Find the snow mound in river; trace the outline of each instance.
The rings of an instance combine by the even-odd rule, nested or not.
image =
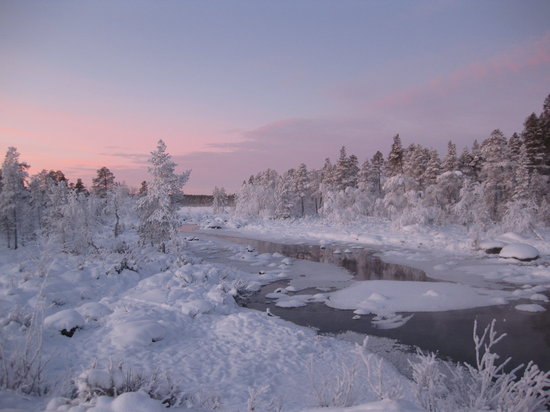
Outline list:
[[[505,245],[500,252],[499,256],[506,258],[515,258],[519,260],[532,260],[538,258],[540,254],[538,250],[532,246],[527,244],[521,243],[515,243],[513,244]]]

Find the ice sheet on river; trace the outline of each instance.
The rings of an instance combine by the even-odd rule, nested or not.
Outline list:
[[[357,315],[368,314],[387,315],[399,312],[425,312],[454,310],[502,304],[506,304],[508,300],[517,299],[516,295],[508,291],[484,289],[444,282],[426,282],[392,281],[374,280],[376,281],[354,282],[346,288],[331,293],[327,293],[324,302],[327,306],[338,309],[354,310]],[[289,297],[280,297],[284,300]]]

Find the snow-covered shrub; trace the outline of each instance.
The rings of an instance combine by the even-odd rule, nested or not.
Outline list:
[[[42,350],[43,342],[43,312],[39,307],[33,314],[26,332],[24,344],[20,347],[16,348],[10,348],[8,343],[5,339],[0,340],[0,388],[9,389],[27,394],[38,395],[42,395],[48,392],[49,386],[44,376],[44,371],[47,361],[43,356]]]
[[[420,404],[430,412],[445,411],[470,411],[489,410],[507,412],[534,412],[539,410],[550,401],[550,372],[545,373],[539,370],[537,366],[530,362],[525,369],[522,376],[518,378],[515,374],[522,368],[522,364],[508,373],[503,370],[511,358],[497,364],[499,356],[491,350],[506,334],[498,336],[494,328],[494,320],[485,329],[480,337],[477,333],[477,323],[474,323],[474,330],[473,337],[475,346],[476,362],[474,366],[468,364],[442,365],[436,360],[434,354],[424,354],[420,352],[418,362],[411,364],[413,371],[413,379],[416,385],[416,397]]]
[[[271,388],[267,385],[256,388],[257,387],[249,387],[248,390],[247,408],[247,412],[282,412],[282,401],[272,398],[266,398],[265,395],[270,393]]]
[[[191,398],[183,389],[181,384],[173,381],[169,374],[156,371],[151,374],[146,374],[126,366],[121,362],[115,363],[111,361],[106,369],[99,368],[94,363],[91,368],[81,373],[75,381],[76,391],[76,397],[86,401],[98,396],[108,396],[115,397],[123,393],[142,391],[146,393],[153,399],[159,400],[167,406],[175,406],[186,405]]]
[[[537,206],[531,198],[526,200],[518,200],[510,202],[506,205],[506,210],[502,219],[501,226],[504,231],[510,231],[525,232],[530,230],[536,222]]]

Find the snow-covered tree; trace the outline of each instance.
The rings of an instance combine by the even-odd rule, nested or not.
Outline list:
[[[476,181],[480,181],[481,170],[482,170],[485,159],[481,150],[481,146],[479,144],[477,140],[474,140],[470,153],[471,153],[472,158],[471,162],[469,166],[472,178]]]
[[[483,185],[478,182],[471,179],[466,179],[461,189],[458,202],[453,206],[453,210],[457,223],[465,225],[469,229],[474,228],[475,231],[480,231],[485,228],[490,221],[489,212],[485,206],[484,201]]]
[[[457,170],[457,161],[456,146],[452,141],[448,141],[448,148],[447,153],[443,160],[442,165],[442,170],[445,172],[453,171]]]
[[[309,175],[305,164],[303,163],[299,165],[299,166],[292,177],[292,182],[293,190],[299,199],[301,216],[302,218],[305,214],[305,199],[310,196],[310,186]]]
[[[146,195],[147,193],[147,181],[142,181],[140,185],[140,187],[138,191],[138,195],[141,196]]]
[[[517,164],[519,161],[520,153],[523,142],[522,138],[516,133],[512,133],[514,134],[508,139],[508,146],[510,159],[513,164]]]
[[[313,201],[314,213],[318,214],[320,209],[322,206],[322,181],[323,175],[322,170],[313,169],[309,171],[309,191],[312,201]]]
[[[544,145],[544,157],[543,161],[544,165],[544,170],[540,173],[546,176],[550,175],[550,93],[546,98],[543,105],[543,110],[539,118],[539,124],[542,130],[543,139]]]
[[[103,167],[97,170],[97,176],[93,179],[92,186],[92,192],[97,196],[103,198],[107,197],[109,191],[113,190],[115,185],[115,176],[107,167]]]
[[[6,235],[7,242],[7,246],[17,249],[19,245],[22,224],[25,217],[25,212],[28,206],[29,194],[25,186],[25,183],[28,176],[27,170],[29,166],[25,162],[20,162],[19,157],[20,156],[15,147],[9,147],[2,165],[2,189],[0,192],[0,223]]]
[[[62,180],[58,182],[47,176],[45,187],[44,205],[41,224],[41,228],[42,234],[59,245],[65,245],[67,241],[66,234],[66,227],[71,224],[70,219],[65,219],[66,213],[65,207],[68,202],[69,190],[66,180]]]
[[[426,167],[424,172],[421,178],[421,187],[425,188],[435,183],[438,176],[439,176],[441,169],[440,161],[438,152],[434,149],[428,149],[428,158]]]
[[[338,160],[335,166],[332,170],[332,180],[335,190],[344,190],[348,187],[356,187],[359,169],[357,157],[354,155],[347,156],[345,146],[342,146]]]
[[[492,132],[490,137],[484,141],[481,148],[481,152],[485,160],[483,166],[481,173],[481,177],[483,181],[484,188],[485,204],[493,221],[495,222],[500,220],[504,206],[508,196],[508,191],[511,180],[511,165],[509,159],[507,142],[503,134],[500,130],[497,129]]]
[[[278,181],[276,189],[276,204],[275,215],[280,218],[288,218],[292,216],[295,207],[297,203],[297,196],[294,187],[293,180],[294,182],[295,169],[290,169],[284,173]]]
[[[127,215],[129,209],[131,208],[129,198],[130,190],[126,184],[116,183],[113,189],[108,192],[107,205],[106,210],[107,214],[110,218],[110,222],[112,222],[113,230],[113,234],[116,239],[124,230],[124,226],[122,223],[123,218]]]
[[[215,185],[213,192],[212,197],[213,195],[213,202],[212,204],[214,213],[220,213],[224,212],[225,208],[226,207],[228,202],[228,198],[224,187],[219,188]]]
[[[83,183],[81,178],[78,178],[76,183],[74,185],[73,189],[78,193],[82,193],[87,194],[87,191],[85,186]]]
[[[178,220],[175,211],[175,206],[172,200],[172,196],[182,193],[182,188],[189,178],[190,170],[180,174],[175,173],[176,164],[171,160],[171,155],[166,152],[166,144],[160,139],[156,150],[152,152],[149,161],[151,165],[148,169],[151,179],[148,183],[148,193],[137,200],[137,208],[140,221],[138,231],[142,242],[158,246],[162,252],[166,252],[166,244],[171,238],[178,224]]]
[[[535,113],[533,113],[524,121],[524,129],[522,133],[523,140],[525,145],[530,162],[530,170],[538,169],[542,169],[544,165],[545,155],[545,146],[543,130],[540,123],[539,119]]]
[[[403,166],[403,173],[410,178],[417,182],[420,188],[422,188],[422,177],[424,176],[429,160],[429,151],[417,144],[412,144],[404,151]]]
[[[401,140],[398,133],[393,139],[391,150],[387,157],[386,168],[388,176],[391,177],[403,173],[403,163],[404,151],[402,147]]]
[[[382,180],[384,172],[384,158],[383,154],[378,150],[373,156],[371,160],[371,167],[372,165],[370,179],[372,183],[374,193],[379,197],[382,192],[382,186],[383,182]]]

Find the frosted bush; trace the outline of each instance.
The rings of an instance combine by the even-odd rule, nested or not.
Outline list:
[[[42,350],[43,342],[43,311],[39,308],[33,314],[26,332],[24,344],[20,347],[9,351],[8,343],[5,339],[0,340],[0,388],[10,389],[27,394],[42,395],[48,392],[49,386],[44,376],[44,371],[47,361],[43,356]]]
[[[403,396],[403,388],[399,381],[395,380],[389,379],[384,375],[383,359],[371,353],[367,352],[366,348],[368,341],[368,335],[364,340],[361,346],[357,345],[356,350],[366,368],[367,374],[366,382],[370,391],[380,399],[397,400],[401,399]]]
[[[128,367],[122,362],[115,363],[111,361],[106,368],[99,368],[95,363],[89,369],[81,373],[78,377],[75,382],[77,397],[86,401],[98,396],[108,396],[115,397],[123,393],[142,391],[146,393],[152,398],[160,401],[167,406],[175,406],[186,405],[192,399],[188,394],[183,391],[182,387],[179,383],[172,380],[169,374],[156,371],[151,374],[146,374]]]
[[[494,319],[485,329],[480,337],[477,333],[477,325],[475,321],[473,335],[476,357],[476,365],[458,364],[450,366],[437,361],[434,354],[425,354],[419,352],[419,362],[411,363],[416,390],[416,397],[422,407],[431,412],[443,411],[472,411],[489,410],[503,412],[534,412],[543,409],[550,400],[550,372],[542,372],[531,361],[526,367],[522,376],[518,378],[516,374],[524,365],[520,365],[508,373],[503,370],[509,362],[510,358],[498,364],[499,356],[491,350],[506,334],[498,336],[494,328]]]
[[[319,373],[314,365],[312,358],[309,365],[309,376],[316,400],[318,406],[323,407],[346,407],[352,405],[356,397],[357,388],[356,387],[356,378],[358,371],[357,364],[349,365],[341,363],[338,368],[329,373]]]

